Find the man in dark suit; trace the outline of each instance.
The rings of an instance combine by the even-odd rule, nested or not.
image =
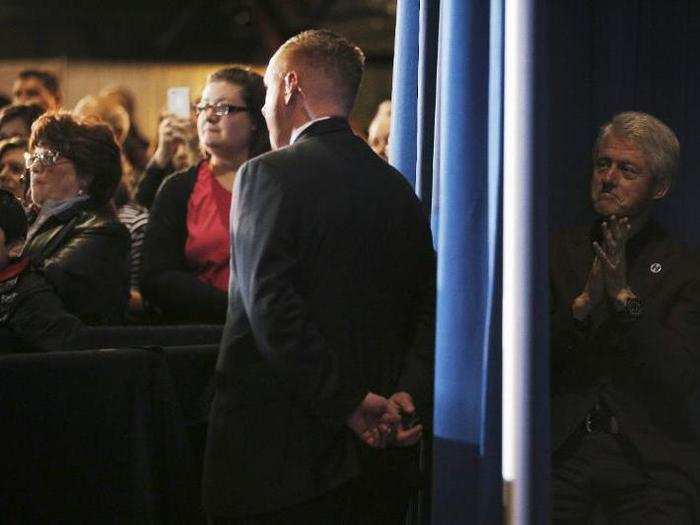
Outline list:
[[[359,47],[328,31],[308,31],[291,38],[273,55],[265,75],[267,95],[263,109],[274,151],[247,162],[237,173],[231,216],[232,253],[228,316],[216,369],[217,388],[211,414],[203,480],[204,503],[211,523],[400,523],[415,470],[416,446],[423,432],[422,425],[408,422],[416,415],[424,422],[431,418],[434,346],[435,264],[430,232],[417,198],[402,176],[374,153],[364,141],[353,134],[347,121],[362,77],[364,57]]]
[[[645,113],[629,112],[619,114],[601,128],[593,152],[594,165],[590,192],[594,210],[602,217],[594,225],[566,231],[554,237],[550,246],[553,458],[553,519],[555,523],[588,523],[592,513],[604,514],[610,523],[683,524],[698,523],[698,472],[700,468],[700,446],[690,424],[691,400],[700,380],[700,260],[671,238],[651,218],[653,205],[667,195],[678,165],[679,145],[674,133],[661,121]]]

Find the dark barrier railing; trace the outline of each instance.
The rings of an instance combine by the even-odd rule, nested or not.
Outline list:
[[[85,348],[109,348],[157,346],[165,347],[170,346],[180,346],[218,344],[222,336],[223,325],[156,325],[154,326],[119,326],[89,327],[85,329],[81,335],[81,346]]]
[[[0,515],[4,523],[201,523],[202,518],[199,490],[199,480],[211,381],[217,350],[217,344],[164,347],[157,349],[124,349],[0,356]],[[134,333],[134,328],[109,332],[109,337]],[[145,338],[146,331],[141,331],[143,345],[155,344]]]

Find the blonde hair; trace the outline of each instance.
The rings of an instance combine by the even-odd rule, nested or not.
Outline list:
[[[102,96],[97,97],[89,95],[82,98],[76,105],[72,113],[78,117],[87,118],[96,118],[107,124],[114,134],[117,142],[120,146],[124,143],[128,134],[130,126],[130,120],[127,111],[120,105],[110,98]]]

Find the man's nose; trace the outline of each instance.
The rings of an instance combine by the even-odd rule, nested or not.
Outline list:
[[[602,181],[609,184],[616,183],[618,179],[619,175],[619,171],[615,164],[611,164],[607,169],[603,170],[601,177]]]

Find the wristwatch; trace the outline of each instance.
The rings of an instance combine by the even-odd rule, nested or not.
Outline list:
[[[631,297],[626,300],[624,308],[620,313],[626,321],[635,321],[642,317],[644,311],[643,304],[642,300],[637,297]]]

